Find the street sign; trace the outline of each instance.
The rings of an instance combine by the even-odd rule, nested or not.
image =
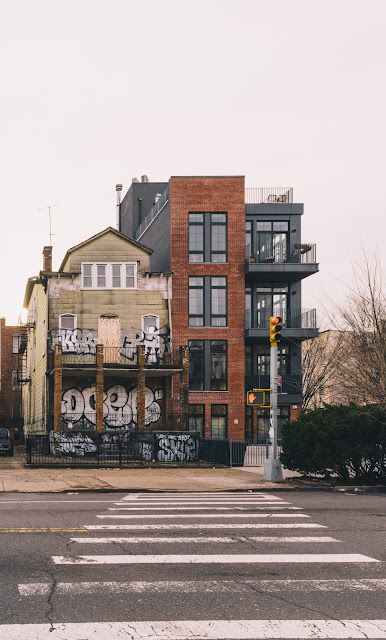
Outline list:
[[[266,394],[268,395],[272,389],[253,389],[247,392],[247,406],[266,407],[270,407],[269,398],[266,398]]]

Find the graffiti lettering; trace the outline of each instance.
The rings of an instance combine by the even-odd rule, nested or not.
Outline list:
[[[118,384],[110,387],[104,392],[103,415],[105,428],[112,429],[130,428],[134,429],[137,423],[137,388],[133,388],[128,392],[124,386]],[[74,387],[64,391],[62,395],[62,404],[61,408],[62,420],[65,424],[73,423],[74,425],[87,423],[96,424],[96,387],[93,385],[82,390]],[[164,393],[163,389],[154,390],[149,387],[145,387],[145,424],[157,423],[161,416],[161,407],[158,401],[163,399]]]
[[[197,435],[193,434],[168,434],[156,433],[155,435],[157,452],[156,455],[158,461],[163,462],[169,462],[182,461],[186,462],[193,461],[198,459],[199,440]]]
[[[165,325],[158,329],[152,326],[148,328],[146,332],[140,329],[121,330],[121,356],[130,361],[135,361],[135,350],[137,345],[144,344],[146,357],[148,362],[157,362],[163,359],[164,355],[169,351],[170,339],[170,331],[169,326]],[[55,345],[62,344],[62,353],[70,353],[80,355],[95,355],[98,342],[98,331],[93,329],[64,329],[56,328],[49,331],[49,346],[51,351],[54,350]]]

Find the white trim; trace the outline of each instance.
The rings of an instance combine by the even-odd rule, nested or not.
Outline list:
[[[77,315],[72,313],[65,313],[63,314],[59,314],[59,329],[63,330],[64,331],[71,331],[77,328]],[[72,329],[69,329],[62,326],[62,318],[68,318],[71,317],[74,319],[74,325]]]
[[[81,263],[81,290],[132,290],[137,289],[137,262],[113,262],[100,261],[96,262],[87,262]],[[97,287],[97,266],[106,266],[105,274],[106,282],[106,287]],[[134,272],[133,276],[134,280],[134,287],[129,287],[123,286],[126,282],[126,266],[130,266],[134,267]],[[120,277],[121,287],[114,287],[113,283],[112,266],[120,266]],[[88,287],[84,286],[84,266],[91,266],[91,276],[92,286]]]

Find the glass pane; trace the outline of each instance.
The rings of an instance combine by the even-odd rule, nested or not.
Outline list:
[[[225,225],[212,225],[211,242],[211,247],[212,251],[219,252],[224,252],[226,249],[226,229]]]
[[[189,315],[203,315],[203,289],[199,288],[195,289],[189,288]]]
[[[256,230],[259,231],[271,231],[272,227],[272,223],[269,221],[260,222],[262,221],[256,223]]]
[[[212,287],[226,287],[226,278],[224,277],[212,277],[211,281]]]
[[[114,288],[119,287],[120,289],[121,285],[121,265],[114,265],[116,264],[112,265],[112,285]]]
[[[215,222],[220,223],[226,223],[226,214],[224,213],[212,213],[211,216],[211,222],[213,223]]]
[[[189,222],[203,222],[203,213],[189,213]]]
[[[189,287],[203,287],[203,278],[201,277],[189,277]]]
[[[91,276],[92,272],[92,265],[83,265],[83,272],[84,276]]]
[[[211,390],[226,390],[226,353],[212,352],[211,355]]]
[[[189,262],[192,263],[202,263],[203,261],[203,254],[194,254],[190,253],[189,256]]]
[[[226,417],[218,417],[212,416],[211,423],[211,434],[213,439],[226,439]]]
[[[105,274],[106,270],[106,266],[104,265],[97,265],[97,287],[106,287],[106,278]]]
[[[217,253],[219,254],[212,253],[211,262],[216,263],[225,263],[227,260],[225,252],[224,254]]]
[[[203,341],[189,341],[189,390],[204,390],[204,362]]]
[[[280,222],[273,222],[273,231],[280,231],[284,232],[288,231],[288,221],[282,221]]]
[[[203,251],[203,242],[204,232],[203,225],[189,225],[189,251],[194,252],[199,251]]]
[[[68,315],[70,316],[61,316],[60,319],[60,327],[64,329],[71,330],[75,329],[75,318],[76,317]]]

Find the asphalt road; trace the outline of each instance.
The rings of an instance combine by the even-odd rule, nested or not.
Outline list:
[[[350,637],[386,638],[384,622],[385,617],[386,589],[386,496],[381,494],[341,493],[235,493],[216,494],[18,494],[2,494],[0,501],[0,636],[2,640],[88,639],[111,638],[289,638]]]

